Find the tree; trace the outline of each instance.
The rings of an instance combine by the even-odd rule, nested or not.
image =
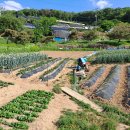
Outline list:
[[[130,37],[130,25],[126,23],[121,23],[119,24],[113,28],[112,32],[111,32],[107,35],[112,39],[119,39],[118,43],[119,42],[120,42],[121,39],[129,39]]]
[[[8,29],[6,29],[4,33],[0,36],[8,38],[7,39],[7,45],[9,42],[9,40],[15,43],[22,44],[24,44],[29,41],[29,36],[27,32],[23,31],[19,32],[14,30]]]
[[[10,15],[3,15],[5,16],[1,16],[0,19],[0,33],[2,33],[7,29],[15,30],[18,31],[22,30],[23,26],[23,25],[22,21]]]
[[[100,26],[103,30],[104,31],[108,31],[112,28],[114,27],[114,23],[113,22],[109,20],[105,20],[104,22],[103,20]]]
[[[51,26],[55,24],[56,22],[56,18],[51,17],[51,18],[46,17],[43,17],[39,20],[35,20],[34,23],[35,27],[34,31],[36,38],[35,36],[35,40],[36,42],[40,40],[38,39],[41,39],[43,35],[45,36],[49,36],[47,35],[51,34]]]
[[[85,40],[89,40],[90,41],[96,39],[98,36],[96,31],[94,30],[88,30],[90,31],[86,31],[83,35],[83,37]]]

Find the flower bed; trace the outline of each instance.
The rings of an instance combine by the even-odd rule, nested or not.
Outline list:
[[[61,72],[65,65],[68,61],[68,59],[65,59],[62,61],[57,65],[51,69],[50,69],[43,73],[43,75],[41,75],[39,79],[41,79],[43,81],[47,81],[54,78]]]
[[[22,129],[27,130],[29,128],[28,125],[29,122],[33,122],[39,115],[37,114],[40,112],[42,112],[42,110],[47,108],[47,106],[52,98],[53,97],[53,93],[43,91],[39,90],[31,90],[11,101],[11,102],[4,106],[0,108],[0,124],[3,124],[5,126],[13,127],[13,129],[21,130]],[[14,119],[17,121],[13,122],[7,121],[10,119]]]
[[[114,96],[115,90],[119,82],[120,76],[120,66],[117,66],[113,68],[110,73],[105,80],[98,90],[97,90],[95,94],[97,95],[95,96],[98,96],[104,99],[108,99],[112,98],[113,94]]]

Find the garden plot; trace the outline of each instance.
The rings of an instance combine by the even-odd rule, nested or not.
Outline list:
[[[43,111],[42,110],[47,108],[47,106],[52,98],[53,96],[53,94],[52,93],[38,90],[31,90],[11,101],[11,102],[4,106],[0,108],[0,123],[4,130],[4,127],[7,127],[15,129],[23,129],[27,130],[28,128],[28,124],[29,122],[33,122],[39,115],[38,114]]]
[[[111,71],[110,73],[105,80],[98,90],[97,90],[95,94],[97,95],[95,96],[98,96],[104,99],[108,99],[109,100],[114,95],[115,91],[116,88],[119,82],[120,76],[120,66],[115,66]]]
[[[27,78],[39,72],[41,72],[46,69],[50,66],[59,61],[60,60],[62,59],[60,58],[56,58],[58,59],[52,59],[47,61],[43,61],[39,63],[34,66],[24,69],[26,70],[21,70],[20,73],[19,71],[17,75],[21,74],[21,76],[19,77],[23,78]]]
[[[102,51],[96,54],[94,57],[93,63],[97,63],[100,64],[104,63],[108,64],[113,63],[129,63],[130,61],[130,51],[128,50],[118,50],[108,51],[104,50],[106,51]]]
[[[40,76],[40,79],[43,81],[47,81],[56,77],[62,70],[68,61],[68,59],[65,59],[61,61],[61,62],[51,69],[50,69],[43,73],[44,74]]]
[[[0,66],[1,70],[10,70],[15,69],[19,67],[21,67],[25,65],[31,64],[31,63],[43,60],[47,58],[47,56],[43,54],[37,53],[21,53],[19,54],[12,54],[6,55],[4,54],[0,55]]]
[[[130,106],[130,65],[128,68],[128,94],[127,105]]]
[[[92,75],[89,80],[85,83],[84,84],[82,87],[85,88],[92,87],[90,86],[94,85],[98,78],[100,78],[103,73],[104,73],[106,68],[104,67],[106,66],[101,66],[103,67],[99,67]]]

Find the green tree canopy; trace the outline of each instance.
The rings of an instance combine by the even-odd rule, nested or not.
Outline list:
[[[112,21],[108,20],[104,20],[104,22],[103,20],[100,26],[103,30],[104,31],[108,31],[112,28],[114,27],[114,23]]]
[[[0,16],[0,33],[4,32],[6,29],[10,29],[20,31],[23,27],[23,22],[15,17],[14,17],[10,15],[2,15],[4,16]]]
[[[130,37],[130,24],[125,23],[121,23],[119,24],[113,28],[112,32],[111,32],[107,35],[112,39],[119,39],[119,43],[121,39],[129,39]]]
[[[35,27],[34,31],[36,38],[35,40],[37,41],[41,38],[42,38],[43,35],[46,36],[50,34],[51,34],[52,30],[51,32],[51,26],[55,24],[56,24],[56,18],[52,17],[48,18],[49,17],[41,17],[41,19],[40,20],[36,20],[35,19],[34,24],[36,28]]]

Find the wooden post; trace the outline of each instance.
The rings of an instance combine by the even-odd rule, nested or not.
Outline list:
[[[76,78],[75,69],[73,69],[73,83],[74,81],[73,85],[73,89],[76,90],[77,90],[76,85]]]

